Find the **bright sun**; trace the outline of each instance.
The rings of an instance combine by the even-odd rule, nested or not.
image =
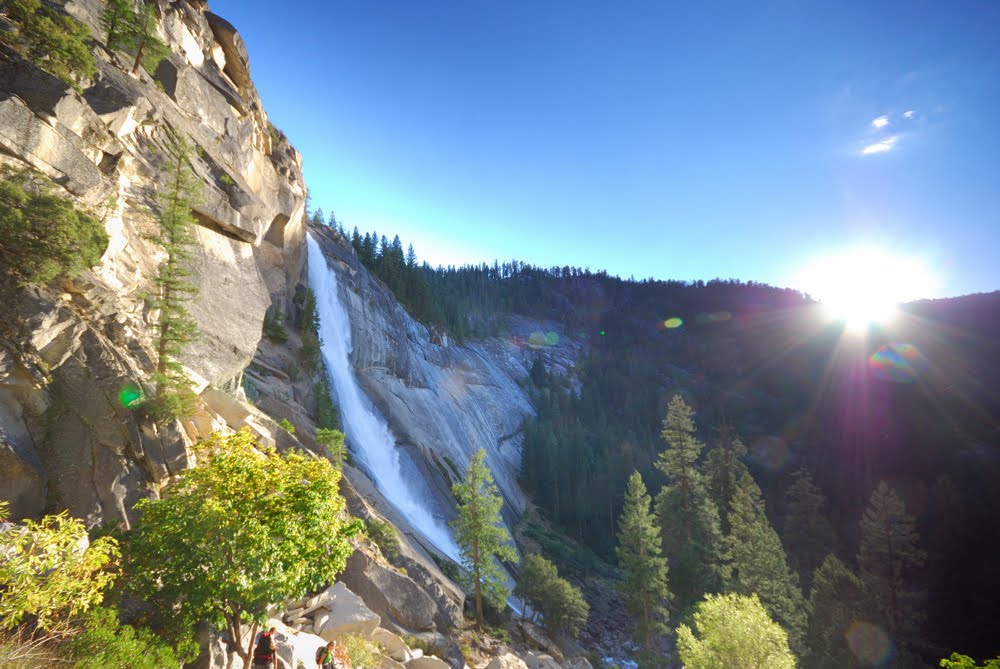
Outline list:
[[[842,321],[851,331],[864,331],[872,323],[884,324],[893,318],[899,304],[906,301],[929,296],[932,280],[922,261],[916,258],[895,256],[877,248],[864,248],[841,254],[823,257],[812,264],[802,274],[798,285],[815,298],[821,301],[830,317]]]

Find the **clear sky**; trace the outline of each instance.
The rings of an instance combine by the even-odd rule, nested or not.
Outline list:
[[[942,296],[1000,289],[1000,2],[981,0],[715,2],[656,0],[385,0],[211,0],[210,8],[235,24],[248,45],[254,78],[270,117],[302,152],[313,203],[353,228],[399,236],[434,266],[515,258],[543,266],[574,265],[636,278],[738,278],[799,287],[804,268],[860,245],[918,261],[934,278],[917,296]]]

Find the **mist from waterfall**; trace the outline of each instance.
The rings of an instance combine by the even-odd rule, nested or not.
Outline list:
[[[307,234],[309,284],[315,295],[319,320],[319,333],[322,343],[321,349],[330,381],[335,392],[346,437],[359,463],[373,479],[378,489],[425,539],[454,560],[459,561],[459,550],[443,520],[434,517],[420,498],[412,477],[420,474],[403,475],[400,457],[394,436],[356,380],[349,357],[352,349],[349,316],[339,297],[336,273],[330,269],[318,243]]]

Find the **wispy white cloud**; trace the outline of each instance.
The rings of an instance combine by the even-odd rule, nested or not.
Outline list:
[[[874,119],[871,123],[872,126],[878,129],[881,129],[889,125],[890,121],[888,115],[883,115]]]
[[[862,148],[861,155],[870,155],[889,152],[893,149],[899,140],[899,136],[894,135],[870,144],[869,144]]]
[[[916,114],[917,113],[913,110],[908,110],[903,113],[903,118],[908,120],[914,118]]]

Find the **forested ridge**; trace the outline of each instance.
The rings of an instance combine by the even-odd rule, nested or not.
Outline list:
[[[815,303],[797,291],[737,280],[690,281],[621,279],[601,271],[569,267],[541,268],[517,261],[432,269],[397,237],[347,231],[331,217],[364,264],[388,286],[414,317],[457,338],[503,335],[511,314],[560,324],[559,336],[577,338],[583,354],[569,374],[554,373],[547,362],[546,338],[530,343],[536,358],[527,382],[538,415],[524,426],[522,483],[550,521],[609,561],[613,561],[628,476],[638,470],[654,497],[674,482],[656,463],[667,445],[661,435],[670,397],[681,396],[694,409],[696,437],[705,445],[695,461],[719,524],[718,566],[725,570],[729,507],[739,479],[737,467],[750,474],[744,515],[760,513],[763,545],[779,550],[793,576],[803,617],[810,599],[827,608],[831,580],[855,579],[867,592],[854,609],[868,605],[875,571],[861,554],[866,513],[891,513],[912,519],[914,561],[892,578],[911,608],[888,616],[879,629],[906,628],[894,658],[899,667],[958,647],[982,655],[995,653],[988,630],[1000,623],[988,601],[1000,595],[984,556],[998,554],[998,524],[988,511],[1000,501],[996,490],[999,378],[983,361],[1000,359],[1000,294],[908,304],[893,328],[873,329],[863,338],[850,338],[838,324],[826,321]],[[792,646],[802,652],[822,634],[798,619]],[[675,596],[677,557],[666,546]],[[836,666],[813,658],[802,666]]]

